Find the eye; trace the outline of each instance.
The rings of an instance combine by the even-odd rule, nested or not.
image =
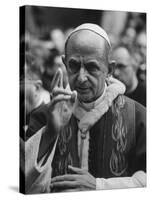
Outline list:
[[[80,63],[79,63],[75,61],[70,61],[69,64],[69,71],[72,73],[77,73],[80,69]]]
[[[96,65],[92,63],[88,63],[90,64],[86,64],[86,68],[89,73],[96,73],[100,71],[99,67]]]
[[[119,62],[116,66],[116,68],[120,69],[124,69],[127,68],[127,65],[120,63]]]

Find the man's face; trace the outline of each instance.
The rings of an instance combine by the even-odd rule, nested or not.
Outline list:
[[[115,50],[114,50],[112,58],[116,61],[116,67],[114,71],[114,76],[121,81],[128,87],[130,87],[131,86],[134,73],[134,70],[131,63],[131,59],[129,53],[124,47],[121,47],[119,48]]]
[[[146,41],[147,43],[146,38],[146,34],[147,33],[143,32],[139,34],[136,39],[136,48],[140,55],[142,56],[143,60],[144,62],[146,58],[145,59],[146,55]]]
[[[72,90],[76,90],[78,94],[78,99],[81,101],[86,102],[90,102],[95,100],[100,96],[101,96],[104,90],[105,81],[108,70],[107,67],[106,47],[106,43],[104,39],[96,34],[92,32],[85,30],[73,34],[69,40],[67,45],[67,49],[65,61],[68,73],[69,82]]]

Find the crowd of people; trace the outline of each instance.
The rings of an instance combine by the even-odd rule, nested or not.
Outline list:
[[[25,110],[26,121],[25,119],[24,130],[21,135],[21,143],[26,142],[25,153],[27,159],[24,164],[27,170],[25,175],[26,179],[26,193],[52,192],[63,191],[75,191],[93,189],[107,189],[127,187],[136,187],[145,186],[145,174],[146,170],[145,157],[145,118],[146,96],[146,34],[145,27],[137,31],[133,19],[130,19],[119,38],[108,34],[97,25],[89,24],[84,24],[80,26],[75,30],[71,28],[65,31],[58,28],[47,32],[39,37],[26,33],[21,42],[25,44],[25,56],[24,64],[21,66],[24,70],[24,75],[21,81],[21,93],[25,94],[22,104]],[[96,141],[100,141],[105,144],[105,137],[111,146],[106,150],[104,145],[102,150]],[[74,132],[80,132],[79,138],[74,138]],[[124,94],[134,100],[132,103],[129,98],[119,96]],[[106,132],[112,132],[112,139]],[[32,180],[32,176],[36,176],[37,180]],[[89,61],[89,56],[93,58],[94,61]],[[34,167],[35,159],[38,164]],[[116,179],[119,177],[123,177],[123,179]],[[69,104],[62,103],[69,101]],[[101,166],[101,161],[105,166]],[[103,134],[99,135],[100,130]],[[77,54],[81,55],[80,59]],[[77,105],[73,104],[77,101]],[[79,152],[79,159],[77,155]]]

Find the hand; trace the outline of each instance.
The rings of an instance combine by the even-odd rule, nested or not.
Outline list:
[[[42,136],[40,144],[38,156],[38,160],[40,160],[45,154],[54,144],[56,137],[61,129],[63,127],[67,124],[70,119],[71,116],[74,108],[77,95],[76,91],[71,91],[69,86],[68,84],[66,88],[63,87],[63,73],[61,69],[59,68],[54,77],[52,84],[52,97],[51,101],[48,106],[48,110],[47,123],[45,131],[43,135]]]
[[[55,75],[55,76],[52,82],[52,98],[49,106],[48,127],[52,127],[56,130],[60,130],[61,128],[67,124],[72,114],[77,96],[77,92],[75,91],[72,92],[68,84],[65,89],[63,86],[63,73],[61,69],[59,68]]]
[[[60,176],[55,176],[57,177],[52,178],[50,187],[54,189],[56,189],[56,191],[78,191],[91,190],[95,190],[96,188],[96,179],[89,173],[86,170],[70,166],[67,167],[72,171],[72,174],[68,174]]]

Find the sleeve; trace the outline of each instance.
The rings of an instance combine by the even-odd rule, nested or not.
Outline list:
[[[47,104],[43,104],[30,113],[28,128],[26,132],[26,141],[32,136],[39,130],[44,126],[45,126],[47,121],[48,107],[47,109],[48,105]]]
[[[45,127],[43,127],[35,134],[23,144],[23,140],[21,143],[24,147],[21,152],[22,152],[21,157],[25,156],[24,162],[21,162],[21,168],[25,175],[25,193],[39,193],[44,191],[48,192],[48,189],[51,178],[51,165],[54,155],[58,138],[58,136],[57,136],[53,145],[51,148],[51,151],[47,151],[38,161],[38,155],[40,146],[40,142],[43,134],[45,130]],[[25,151],[24,153],[23,150]]]
[[[102,178],[96,178],[96,190],[100,190],[113,189],[117,189],[130,188],[145,187],[146,185],[146,176],[145,172],[141,171],[136,172],[132,177],[126,177],[110,178],[106,179]]]

